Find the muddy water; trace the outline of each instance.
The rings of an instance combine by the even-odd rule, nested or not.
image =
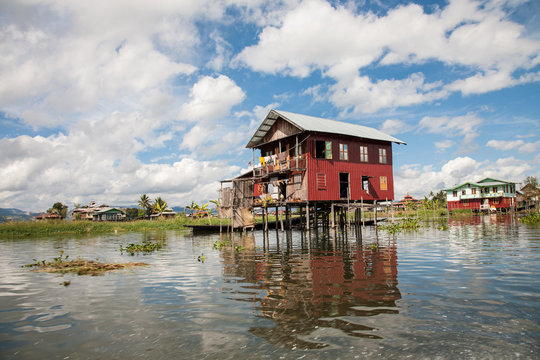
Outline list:
[[[103,236],[0,240],[0,357],[4,359],[66,358],[75,359],[131,359],[135,358],[230,359],[315,359],[420,358],[463,359],[538,358],[540,346],[540,228],[523,225],[508,217],[487,216],[448,222],[448,229],[439,230],[439,224],[427,224],[416,232],[404,232],[393,235],[367,227],[361,239],[354,234],[311,234],[310,240],[300,232],[270,232],[267,239],[260,231],[229,239],[218,234],[194,236],[186,231],[119,234]],[[34,272],[22,265],[58,256],[61,249],[72,258],[80,257],[111,262],[142,261],[148,263],[147,267],[112,272],[102,276],[60,275]],[[144,241],[160,241],[165,246],[157,252],[132,257],[120,252],[120,246]],[[63,281],[72,281],[66,288]]]

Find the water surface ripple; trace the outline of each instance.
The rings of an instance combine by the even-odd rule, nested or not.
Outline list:
[[[229,238],[215,234],[194,236],[185,231],[153,232],[98,236],[19,239],[0,239],[0,358],[5,359],[61,358],[84,359],[180,358],[185,359],[277,359],[319,358],[364,359],[376,357],[398,359],[536,359],[540,349],[540,228],[520,224],[510,217],[482,216],[463,220],[449,220],[448,230],[438,230],[438,224],[427,224],[417,232],[405,232],[392,235],[367,227],[362,234],[312,232],[310,240],[301,232],[256,232]],[[61,249],[72,258],[80,257],[111,262],[135,261],[149,263],[147,267],[111,272],[102,276],[61,275],[34,272],[22,265],[57,257]],[[120,246],[144,241],[160,241],[165,246],[157,252],[133,257],[120,252]],[[222,247],[213,245],[218,241],[228,244]]]

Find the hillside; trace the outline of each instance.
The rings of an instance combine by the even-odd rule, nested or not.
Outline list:
[[[0,208],[0,222],[11,221],[18,221],[29,220],[33,218],[35,216],[39,214],[40,213],[34,213],[13,208]]]

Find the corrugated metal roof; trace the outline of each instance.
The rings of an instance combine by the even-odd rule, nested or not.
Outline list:
[[[486,178],[477,182],[466,182],[462,184],[446,189],[443,190],[448,191],[449,191],[457,189],[462,187],[468,184],[469,185],[480,187],[497,186],[502,186],[510,184],[516,184],[514,183],[490,178]]]
[[[275,122],[280,117],[296,126],[304,131],[322,132],[336,134],[342,134],[362,138],[386,141],[402,144],[407,144],[400,140],[371,127],[345,122],[299,114],[278,110],[271,110],[257,130],[249,142],[246,147],[251,148],[261,143],[261,141]]]

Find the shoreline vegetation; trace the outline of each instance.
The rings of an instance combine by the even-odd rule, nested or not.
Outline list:
[[[216,217],[191,218],[182,213],[173,218],[166,218],[154,220],[135,220],[118,222],[78,220],[19,221],[0,223],[0,238],[16,238],[38,236],[100,234],[126,232],[142,232],[156,230],[188,230],[188,225],[219,225],[220,219]],[[389,221],[392,217],[396,219],[408,219],[408,223],[433,219],[450,218],[460,218],[472,216],[477,216],[471,211],[455,211],[449,216],[446,209],[437,209],[433,211],[414,210],[397,211],[393,214],[388,212],[378,212],[378,218],[386,217]],[[521,222],[529,224],[540,224],[540,216],[537,212],[520,217]],[[363,215],[365,220],[373,218],[373,212],[367,212]],[[222,219],[221,223],[225,227],[230,223],[230,219]],[[269,217],[269,221],[275,220],[275,215]],[[256,217],[255,221],[262,221],[261,217]]]

